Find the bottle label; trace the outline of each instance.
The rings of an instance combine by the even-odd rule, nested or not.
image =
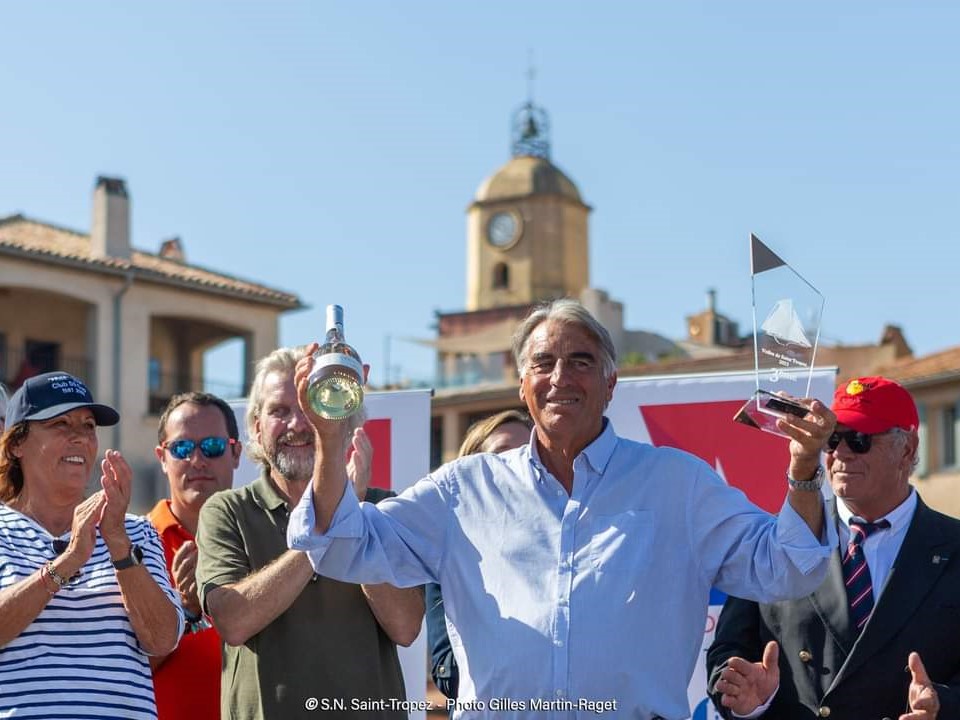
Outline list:
[[[327,353],[315,358],[313,368],[311,375],[315,374],[324,369],[333,366],[340,366],[355,374],[358,380],[362,383],[363,375],[363,369],[362,365],[357,359],[345,354],[339,353]]]

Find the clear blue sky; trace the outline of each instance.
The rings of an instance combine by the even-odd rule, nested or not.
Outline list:
[[[321,334],[325,303],[345,305],[348,337],[373,366],[373,382],[383,380],[385,337],[391,336],[391,375],[425,379],[433,373],[433,355],[401,339],[432,336],[433,311],[464,309],[465,209],[481,181],[509,159],[509,116],[526,97],[527,54],[532,50],[537,68],[535,98],[551,115],[554,162],[574,180],[591,206],[591,283],[625,303],[627,325],[682,338],[685,316],[703,308],[706,288],[717,288],[719,309],[747,326],[749,319],[748,233],[755,232],[825,293],[824,337],[849,343],[875,342],[886,322],[901,324],[917,354],[960,344],[960,313],[955,300],[960,250],[958,226],[960,4],[944,2],[445,2],[0,2],[4,59],[0,66],[0,215],[18,212],[87,232],[93,179],[100,173],[126,177],[133,201],[133,244],[155,252],[163,238],[182,236],[189,261],[295,292],[312,308],[281,320],[283,344],[306,342]]]

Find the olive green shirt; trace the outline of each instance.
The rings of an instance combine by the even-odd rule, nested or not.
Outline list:
[[[292,605],[284,613],[240,647],[223,646],[221,682],[221,715],[224,720],[279,720],[317,716],[304,706],[316,699],[324,718],[365,718],[407,718],[406,712],[391,708],[390,700],[405,700],[403,680],[395,646],[380,627],[358,585],[343,583],[315,575]],[[197,536],[199,558],[196,574],[201,604],[206,612],[206,596],[215,588],[237,582],[270,564],[287,550],[286,534],[289,512],[285,502],[266,474],[247,486],[214,494],[202,507]],[[371,488],[366,499],[379,500],[391,493]]]

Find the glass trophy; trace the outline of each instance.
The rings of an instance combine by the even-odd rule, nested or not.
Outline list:
[[[824,299],[820,292],[755,236],[750,234],[756,390],[735,416],[735,420],[768,432],[786,437],[776,426],[777,420],[788,415],[806,416],[807,408],[783,395],[799,398],[808,397],[819,335]]]

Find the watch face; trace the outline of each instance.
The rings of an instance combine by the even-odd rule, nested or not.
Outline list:
[[[487,229],[487,233],[488,239],[492,245],[501,248],[507,247],[514,243],[519,237],[519,224],[517,216],[511,212],[498,212],[492,216],[488,222]]]

